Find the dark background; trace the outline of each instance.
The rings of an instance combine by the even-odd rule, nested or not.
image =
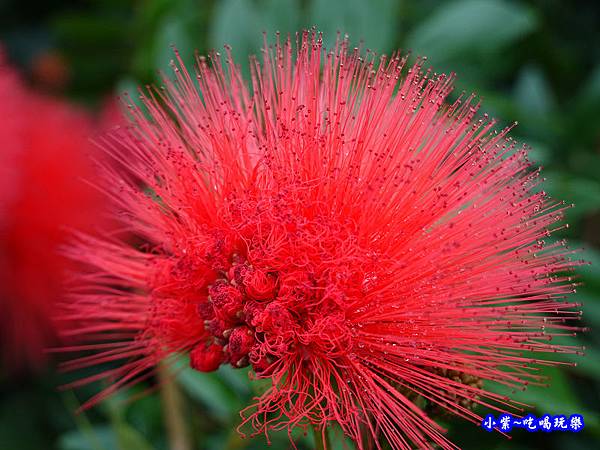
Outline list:
[[[600,1],[427,0],[423,1],[362,0],[145,0],[59,1],[34,2],[0,0],[0,41],[33,86],[97,110],[118,93],[135,91],[137,85],[155,82],[158,69],[167,70],[174,43],[189,62],[195,49],[201,53],[230,44],[241,64],[249,53],[256,53],[262,41],[261,31],[293,32],[315,24],[331,44],[337,30],[348,33],[353,42],[365,40],[365,46],[383,54],[397,48],[428,56],[434,70],[458,72],[457,91],[473,91],[483,98],[483,110],[504,120],[501,125],[519,121],[512,136],[533,146],[530,157],[545,167],[546,189],[555,197],[577,205],[566,216],[571,227],[562,234],[594,265],[578,270],[583,285],[571,300],[585,302],[583,320],[592,331],[576,339],[587,348],[585,357],[571,357],[578,367],[543,370],[551,379],[551,389],[530,389],[515,396],[532,406],[533,414],[583,414],[587,427],[580,433],[530,433],[515,429],[511,440],[460,421],[447,420],[451,439],[465,449],[600,449],[600,335],[596,330],[600,324],[600,55]],[[158,450],[168,448],[160,396],[157,392],[132,403],[127,401],[145,386],[126,391],[84,414],[74,415],[74,409],[100,387],[96,386],[74,392],[60,392],[55,389],[71,377],[48,371],[14,380],[0,374],[0,450],[54,449],[59,450]],[[182,393],[184,415],[194,449],[265,449],[265,440],[239,440],[235,433],[239,410],[260,387],[248,382],[245,372],[226,368],[214,374],[199,374],[185,369],[177,380]],[[286,436],[274,434],[272,449],[290,448]],[[300,448],[312,448],[311,436],[298,438]],[[334,439],[336,448],[343,448],[342,439]]]

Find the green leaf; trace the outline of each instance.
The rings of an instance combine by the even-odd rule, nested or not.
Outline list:
[[[294,34],[302,28],[307,26],[307,24],[301,24],[299,19],[301,15],[299,0],[264,0],[259,3],[260,9],[259,13],[260,17],[261,31],[266,31],[269,39],[273,39],[273,33],[280,32],[284,37],[288,34]],[[260,36],[261,43],[262,45],[262,36]]]
[[[117,437],[118,445],[118,450],[153,450],[153,446],[135,429],[123,421],[116,421],[114,424],[114,430]]]
[[[514,94],[515,100],[523,115],[531,115],[536,118],[540,116],[545,116],[555,109],[555,100],[548,82],[543,72],[537,66],[527,66],[522,69],[516,82]]]
[[[222,365],[217,372],[223,381],[240,395],[247,398],[251,392],[249,376],[249,369],[236,369],[229,365]]]
[[[194,52],[194,45],[188,32],[186,26],[186,22],[183,17],[176,15],[166,16],[161,25],[157,31],[155,39],[155,69],[159,69],[167,73],[171,74],[170,63],[175,57],[173,46],[177,49],[186,61],[191,62]]]
[[[80,431],[72,431],[64,434],[59,438],[58,445],[58,450],[114,450],[119,448],[117,438],[113,429],[109,426],[97,426],[89,431],[93,434],[93,438],[88,432]]]
[[[185,391],[193,398],[197,400],[207,407],[211,414],[223,422],[228,423],[234,413],[235,414],[242,408],[242,404],[237,394],[224,382],[218,373],[201,373],[190,368],[186,367],[177,375],[177,380]]]
[[[569,240],[569,248],[582,249],[577,253],[576,258],[579,259],[584,260],[587,264],[577,267],[576,273],[582,277],[586,286],[597,285],[600,281],[600,251],[582,242],[575,240]]]
[[[101,403],[100,408],[105,411],[106,415],[110,418],[112,430],[118,446],[109,448],[112,450],[114,448],[120,450],[153,450],[153,446],[144,438],[140,432],[127,423],[125,418],[129,405],[127,402],[130,401],[133,390],[129,389],[121,391],[115,393]],[[79,428],[87,432],[88,435],[93,435],[94,429],[86,426],[85,422],[80,424]]]
[[[572,354],[565,355],[565,360],[576,364],[571,370],[580,374],[595,378],[600,378],[600,352],[597,348],[589,346],[584,346],[584,354],[583,356]]]
[[[517,3],[498,0],[461,0],[445,3],[428,16],[424,22],[414,28],[407,39],[408,47],[418,54],[425,55],[431,58],[436,65],[449,61],[458,56],[462,56],[472,52],[479,54],[487,54],[498,50],[535,29],[537,24],[536,18],[529,9]]]
[[[144,110],[144,106],[140,97],[140,84],[132,78],[128,77],[120,79],[116,85],[115,90],[115,96],[120,97],[127,101],[127,103],[135,106]],[[121,108],[123,107],[120,103],[117,107]]]
[[[578,221],[583,215],[596,211],[600,209],[600,182],[594,179],[573,175],[567,172],[549,171],[544,171],[543,175],[546,180],[543,186],[555,200],[563,200],[569,203],[574,203],[576,207],[569,209],[566,213],[567,221],[574,222]]]
[[[217,51],[221,51],[224,45],[228,45],[232,47],[232,51],[237,63],[241,64],[246,61],[249,55],[256,53],[261,39],[260,28],[260,19],[259,15],[253,6],[251,0],[224,0],[216,3],[212,26],[209,35],[209,40],[211,44]]]
[[[552,344],[576,347],[585,354],[567,353],[562,354],[557,358],[561,361],[573,363],[575,365],[566,369],[570,372],[576,372],[583,375],[594,377],[598,377],[600,374],[600,353],[597,348],[588,345],[583,341],[581,336],[554,336]]]
[[[387,52],[393,49],[394,42],[398,32],[398,20],[396,19],[398,2],[394,0],[376,0],[372,1],[354,0],[312,0],[309,13],[310,23],[316,25],[317,29],[323,32],[327,47],[331,47],[335,42],[337,32],[347,33],[352,41],[353,45],[357,45],[360,40],[365,41],[365,46],[379,53]]]
[[[579,101],[585,104],[592,103],[600,101],[600,64],[595,67],[587,81],[584,85],[579,94]]]
[[[585,419],[586,427],[592,429],[597,433],[600,428],[600,416],[596,412],[584,409],[578,401],[574,391],[571,387],[564,372],[556,367],[544,367],[539,374],[549,377],[550,387],[535,386],[529,385],[526,390],[513,393],[504,386],[500,386],[494,383],[490,383],[487,387],[496,392],[507,395],[513,400],[533,406],[540,413],[549,414],[553,415],[558,414],[568,415],[576,413],[584,415]]]
[[[299,0],[265,0],[254,3],[250,0],[224,0],[217,3],[210,33],[210,43],[217,51],[221,51],[224,45],[231,46],[236,63],[241,65],[247,74],[248,68],[248,56],[257,55],[263,46],[264,41],[263,32],[267,33],[267,40],[273,43],[275,39],[275,32],[280,32],[284,39],[289,34],[295,33],[301,25],[298,19],[301,15]]]
[[[530,147],[528,151],[528,156],[531,161],[536,164],[545,166],[551,163],[552,159],[552,151],[550,147],[544,143],[533,139],[529,137],[524,137],[513,135],[514,139],[518,142],[526,144]]]
[[[600,327],[600,293],[591,289],[584,288],[577,289],[577,293],[574,297],[574,300],[583,304],[582,311],[583,309],[583,320],[587,323],[596,327]]]
[[[156,443],[160,440],[164,427],[162,407],[163,406],[159,395],[147,395],[128,403],[126,416],[129,424],[137,430],[150,442]],[[143,393],[143,389],[135,393],[139,395]]]

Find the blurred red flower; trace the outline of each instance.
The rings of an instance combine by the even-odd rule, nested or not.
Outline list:
[[[45,348],[56,343],[56,324],[52,319],[58,300],[64,296],[64,282],[73,263],[61,253],[61,247],[67,244],[73,228],[91,233],[107,220],[101,215],[106,213],[106,198],[86,181],[95,181],[96,171],[89,156],[95,150],[89,139],[94,131],[92,116],[83,111],[56,99],[39,95],[28,90],[0,53],[0,139],[2,143],[0,158],[2,167],[0,197],[0,338],[2,362],[10,370],[18,371],[27,368],[35,368],[45,363]]]
[[[562,242],[545,244],[565,208],[538,189],[540,178],[527,159],[527,152],[508,137],[508,129],[493,133],[494,120],[476,117],[479,105],[471,96],[446,105],[454,78],[422,70],[422,59],[407,70],[407,58],[364,56],[342,39],[331,51],[325,51],[317,34],[304,32],[296,49],[289,41],[265,49],[262,64],[251,58],[252,85],[248,88],[230,57],[213,56],[212,65],[200,57],[195,76],[174,63],[175,81],[164,80],[166,87],[143,98],[147,112],[131,106],[132,129],[106,138],[107,153],[119,158],[115,146],[124,144],[131,159],[128,170],[111,170],[107,179],[130,227],[149,244],[139,249],[118,241],[83,236],[72,257],[95,268],[95,276],[70,309],[83,347],[97,352],[69,362],[70,369],[108,362],[123,363],[77,384],[107,376],[116,383],[90,401],[90,405],[119,388],[144,378],[159,361],[176,352],[190,352],[191,367],[208,372],[228,363],[236,367],[250,366],[258,378],[270,378],[273,386],[241,414],[257,433],[312,425],[322,429],[334,422],[363,449],[382,435],[394,449],[453,447],[438,424],[414,402],[416,397],[477,423],[482,419],[469,407],[480,402],[506,411],[515,406],[509,399],[481,388],[487,379],[518,388],[540,380],[535,365],[551,364],[557,353],[577,351],[551,342],[552,337],[577,330],[569,323],[580,316],[562,298],[574,288],[568,274],[579,262],[570,260]]]

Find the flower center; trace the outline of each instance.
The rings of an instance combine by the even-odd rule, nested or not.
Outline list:
[[[288,350],[289,335],[294,327],[294,321],[290,312],[277,298],[278,288],[278,275],[274,272],[268,272],[254,267],[238,255],[234,255],[232,266],[208,287],[208,301],[198,304],[198,313],[204,321],[205,328],[209,335],[208,339],[194,348],[191,353],[191,366],[201,371],[215,371],[221,363],[228,363],[237,368],[252,365],[256,373],[266,373],[281,353]]]

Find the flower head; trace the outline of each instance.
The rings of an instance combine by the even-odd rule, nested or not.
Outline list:
[[[39,366],[45,359],[45,348],[56,343],[56,325],[52,319],[58,300],[64,296],[63,284],[73,263],[59,250],[70,239],[72,227],[90,233],[106,220],[100,215],[106,212],[107,202],[97,189],[89,185],[84,179],[93,180],[96,173],[88,155],[94,147],[88,142],[94,126],[90,116],[76,108],[54,99],[36,94],[27,89],[16,74],[0,55],[0,164],[1,168],[0,187],[0,358],[9,370],[19,370]]]
[[[552,335],[575,331],[569,321],[579,316],[561,299],[574,288],[567,277],[574,265],[560,243],[545,243],[565,207],[537,189],[541,181],[521,148],[487,116],[476,118],[479,105],[471,96],[446,104],[454,78],[422,70],[422,59],[407,70],[407,57],[363,56],[343,39],[327,52],[316,33],[304,32],[296,47],[289,41],[264,48],[262,64],[251,58],[252,83],[247,86],[230,57],[199,58],[195,76],[174,63],[175,81],[165,79],[165,89],[142,96],[146,111],[130,106],[131,129],[105,138],[108,153],[124,143],[131,158],[127,171],[111,171],[109,178],[128,225],[147,243],[137,248],[118,241],[84,238],[72,255],[96,269],[92,282],[72,307],[71,318],[81,320],[78,334],[98,352],[69,363],[72,368],[121,359],[123,365],[106,373],[116,384],[92,401],[141,378],[162,359],[175,352],[189,352],[191,367],[206,372],[223,364],[251,368],[257,377],[272,379],[272,386],[241,415],[258,432],[313,424],[320,428],[335,422],[363,449],[374,436],[383,435],[394,449],[453,447],[443,436],[441,427],[413,402],[416,396],[475,422],[481,418],[468,407],[476,402],[507,410],[513,406],[507,398],[481,388],[486,379],[517,387],[540,380],[534,367],[557,354],[575,350],[551,343]]]

